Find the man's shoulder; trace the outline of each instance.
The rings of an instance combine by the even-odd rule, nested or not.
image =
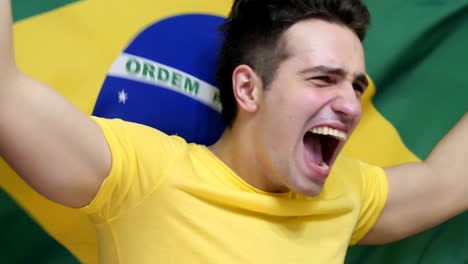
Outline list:
[[[145,142],[145,144],[149,144],[154,141],[171,141],[175,144],[183,145],[187,145],[187,142],[176,134],[172,135],[169,135],[158,129],[139,123],[125,120],[117,118],[111,119],[93,116],[91,118],[99,125],[106,135],[109,133],[119,137],[124,140],[139,141]]]
[[[369,182],[374,182],[385,178],[385,174],[384,169],[378,166],[373,165],[361,160],[341,154],[336,160],[332,170],[332,174],[330,177],[334,182],[338,181],[339,182],[345,183],[350,186],[355,190],[361,192],[363,187],[368,185]]]

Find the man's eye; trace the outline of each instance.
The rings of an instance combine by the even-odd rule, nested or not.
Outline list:
[[[356,92],[357,93],[360,95],[362,95],[364,93],[364,89],[362,85],[355,83],[354,85],[353,83],[353,88]]]
[[[311,80],[319,81],[322,84],[330,84],[334,83],[334,81],[331,77],[327,76],[315,76],[317,77],[312,77]]]

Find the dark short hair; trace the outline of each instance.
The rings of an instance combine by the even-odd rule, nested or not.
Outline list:
[[[370,22],[370,15],[366,6],[359,0],[235,0],[229,15],[225,22],[220,27],[224,39],[219,56],[216,77],[221,96],[221,102],[223,107],[222,116],[227,126],[232,126],[237,113],[237,106],[232,87],[232,73],[237,66],[244,64],[250,66],[260,76],[265,88],[269,85],[279,65],[286,55],[280,40],[283,33],[294,24],[305,19],[315,18],[346,26],[350,29],[363,41]]]

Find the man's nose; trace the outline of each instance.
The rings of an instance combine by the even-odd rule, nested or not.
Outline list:
[[[357,95],[352,83],[347,83],[340,87],[337,92],[337,96],[332,104],[332,109],[337,113],[344,117],[353,118],[360,117],[362,110],[361,99],[359,95]]]

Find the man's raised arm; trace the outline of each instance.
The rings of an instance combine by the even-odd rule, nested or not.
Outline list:
[[[385,207],[377,223],[371,230],[359,243],[364,244],[377,244],[395,241],[417,233],[441,223],[456,215],[468,210],[468,115],[466,112],[457,124],[437,145],[424,162],[407,164],[386,168],[389,184],[389,196]]]
[[[0,0],[0,156],[27,182],[37,191],[48,198],[59,203],[74,207],[80,207],[89,203],[95,195],[111,167],[111,155],[100,127],[90,118],[76,108],[63,97],[45,85],[30,78],[18,70],[15,62],[13,48],[11,4],[10,0]]]

